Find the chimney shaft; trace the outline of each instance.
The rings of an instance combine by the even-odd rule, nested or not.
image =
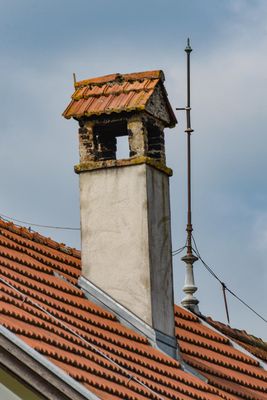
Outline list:
[[[173,336],[173,297],[169,195],[169,188],[168,175],[144,162],[137,164],[87,171],[80,174],[81,227],[82,231],[82,272],[85,277],[139,317],[152,327],[169,335]]]
[[[176,122],[163,85],[164,76],[161,71],[122,75],[117,74],[76,83],[76,90],[68,107],[64,113],[65,118],[73,117],[80,122],[79,136],[80,140],[80,164],[74,167],[80,178],[81,231],[82,241],[82,275],[95,285],[152,327],[155,331],[174,339],[175,335],[170,221],[169,183],[170,170],[165,166],[164,127],[174,126]],[[127,134],[129,143],[129,159],[116,160],[116,137]]]

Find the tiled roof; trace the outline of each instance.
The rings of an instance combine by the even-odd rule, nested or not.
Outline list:
[[[208,379],[209,383],[221,390],[222,395],[228,396],[231,395],[235,398],[249,399],[253,400],[258,399],[267,399],[267,374],[266,370],[261,369],[259,361],[252,357],[246,352],[242,352],[233,346],[229,338],[214,330],[204,323],[196,316],[180,307],[175,306],[175,312],[176,332],[183,360]]]
[[[113,314],[88,300],[77,286],[77,279],[81,274],[80,254],[77,250],[66,247],[40,235],[0,220],[0,263],[1,277],[6,282],[0,281],[1,293],[1,324],[29,345],[102,399],[198,399],[209,400],[224,399],[229,400],[242,398],[255,400],[266,399],[267,375],[255,359],[235,349],[227,338],[213,329],[201,324],[197,317],[179,307],[175,309],[177,332],[183,359],[208,379],[209,384],[183,370],[181,364],[150,345],[145,337],[122,325]],[[132,376],[140,380],[145,386],[137,382]]]
[[[85,116],[89,117],[93,115],[109,114],[122,112],[139,111],[145,110],[149,100],[158,87],[163,91],[167,108],[170,115],[171,122],[170,126],[175,125],[176,119],[168,100],[166,92],[163,85],[164,75],[162,71],[158,70],[128,74],[113,74],[81,81],[75,84],[75,90],[71,102],[63,114],[64,118],[69,118],[73,117],[78,119]]]
[[[267,363],[267,343],[263,341],[263,340],[252,335],[247,333],[246,331],[232,328],[229,326],[217,321],[214,321],[211,317],[207,317],[206,320],[208,323],[232,339],[248,351],[253,354],[257,357]]]
[[[1,275],[14,289],[1,281],[1,323],[12,332],[16,334],[28,344],[87,387],[101,398],[118,399],[130,399],[157,398],[154,394],[129,378],[130,373],[139,378],[154,391],[166,398],[185,399],[193,398],[207,400],[219,398],[212,387],[183,371],[179,363],[150,346],[146,338],[125,327],[118,322],[115,316],[86,299],[81,290],[75,285],[80,274],[80,259],[77,251],[56,244],[50,240],[13,225],[0,221],[0,265]],[[57,321],[61,320],[88,342],[88,344],[70,332]],[[90,345],[91,343],[117,363],[114,364],[93,350]],[[56,318],[50,316],[31,303],[30,299],[44,308]],[[63,276],[66,280],[61,279],[55,272]]]

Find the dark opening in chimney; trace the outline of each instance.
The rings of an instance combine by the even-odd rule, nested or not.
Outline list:
[[[96,138],[97,144],[97,160],[111,160],[117,158],[117,137],[127,136],[127,125],[126,121],[116,121],[109,124],[103,124],[95,125],[94,129],[94,133]]]

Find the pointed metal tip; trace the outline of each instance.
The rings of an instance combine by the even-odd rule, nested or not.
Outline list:
[[[76,75],[74,72],[73,74],[74,88],[76,83],[77,82],[76,79]]]
[[[185,53],[186,52],[190,53],[192,50],[190,43],[190,38],[188,38],[187,41],[187,45],[185,49]]]

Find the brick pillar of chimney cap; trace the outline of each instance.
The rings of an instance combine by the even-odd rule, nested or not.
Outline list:
[[[143,119],[139,116],[141,115],[134,115],[127,120],[127,128],[129,139],[130,156],[146,156],[147,154],[147,135],[146,124],[145,126]]]
[[[79,148],[80,162],[82,163],[86,162],[93,161],[96,159],[96,145],[93,128],[94,130],[94,123],[91,121],[80,121],[79,136]]]

